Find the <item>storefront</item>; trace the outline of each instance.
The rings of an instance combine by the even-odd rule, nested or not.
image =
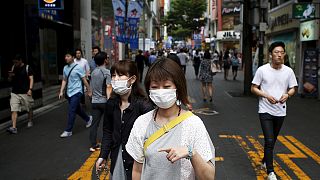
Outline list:
[[[319,88],[318,90],[319,82],[319,32],[320,34],[319,28],[319,24],[320,26],[319,20],[308,20],[300,24],[300,39],[302,46],[301,50],[302,52],[302,66],[300,76],[300,83],[299,81],[300,86],[299,91],[303,96],[314,97],[319,97]]]
[[[294,71],[297,77],[301,66],[300,50],[301,44],[299,40],[299,26],[300,22],[296,19],[293,19],[291,15],[292,13],[292,4],[286,4],[285,6],[277,8],[276,10],[271,10],[269,13],[269,17],[268,24],[269,26],[266,32],[266,40],[267,44],[264,47],[264,54],[268,54],[268,48],[271,43],[275,41],[283,41],[286,46],[286,54],[288,55],[289,63],[291,67]]]
[[[63,65],[65,65],[64,56],[66,49],[73,49],[74,45],[74,39],[73,12],[72,8],[76,5],[75,1],[64,1],[64,9],[56,10],[40,10],[39,0],[31,0],[29,1],[9,1],[1,2],[2,7],[14,7],[14,11],[1,11],[0,19],[4,27],[0,36],[1,43],[0,56],[0,123],[10,120],[10,106],[9,102],[11,89],[10,88],[11,86],[7,79],[8,77],[8,71],[12,66],[12,58],[17,54],[21,54],[25,63],[29,64],[34,72],[34,78],[33,97],[35,101],[34,109],[43,105],[43,89],[46,87],[59,84],[59,74],[62,74]]]
[[[217,50],[221,51],[222,50],[227,50],[232,49],[238,51],[240,48],[240,32],[236,32],[232,30],[228,31],[218,31],[217,34],[216,42],[217,44]]]

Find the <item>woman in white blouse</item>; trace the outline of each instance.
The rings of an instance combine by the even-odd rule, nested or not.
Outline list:
[[[134,161],[132,173],[132,179],[138,180],[143,179],[147,180],[151,179],[155,180],[160,179],[172,180],[183,179],[189,180],[194,179],[214,179],[215,173],[215,152],[213,144],[205,127],[201,119],[189,111],[181,109],[181,104],[188,105],[186,81],[184,74],[180,67],[173,61],[169,59],[159,59],[150,67],[145,78],[145,86],[150,98],[157,108],[139,117],[135,122],[130,134],[126,147],[127,152],[133,157]],[[179,122],[172,126],[179,118]],[[154,132],[160,137],[155,137]]]

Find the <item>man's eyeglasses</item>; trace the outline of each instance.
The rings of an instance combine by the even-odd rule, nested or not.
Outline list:
[[[277,54],[281,53],[279,54],[283,55],[285,54],[285,51],[275,51],[272,53]]]

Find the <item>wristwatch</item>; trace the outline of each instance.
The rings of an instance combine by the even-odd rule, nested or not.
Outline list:
[[[187,155],[186,159],[191,160],[193,156],[193,150],[191,146],[189,145],[187,146],[188,150],[188,157]]]

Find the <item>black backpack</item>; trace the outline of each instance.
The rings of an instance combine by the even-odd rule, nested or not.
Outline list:
[[[101,72],[103,77],[104,77],[102,85],[102,96],[107,96],[106,91],[106,81],[107,77],[105,77],[103,71],[100,69]]]

